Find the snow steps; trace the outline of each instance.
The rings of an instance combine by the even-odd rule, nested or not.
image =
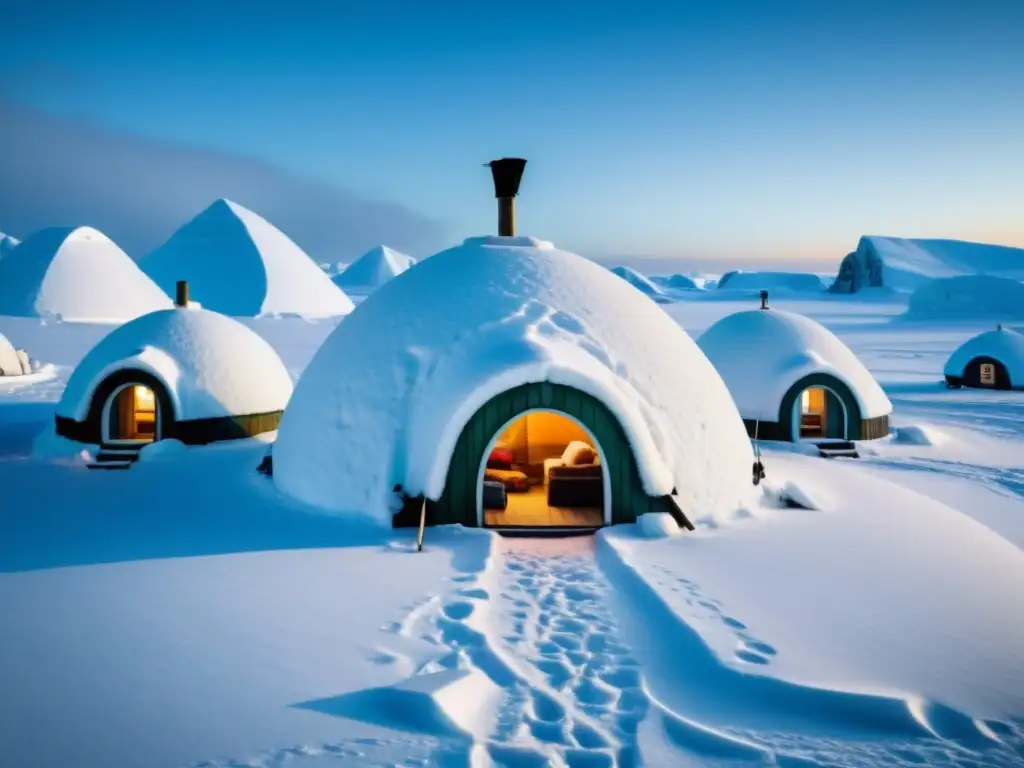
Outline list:
[[[825,458],[835,458],[839,457],[856,458],[860,458],[854,443],[850,441],[838,441],[820,442],[816,444],[821,456]]]
[[[111,470],[121,470],[128,469],[138,460],[140,451],[142,446],[123,446],[101,445],[94,461],[86,466],[90,469]]]

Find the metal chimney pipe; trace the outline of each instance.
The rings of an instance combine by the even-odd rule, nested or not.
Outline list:
[[[768,302],[768,290],[760,290],[761,305],[760,309],[765,310],[769,309]]]
[[[184,280],[179,280],[176,284],[175,306],[184,308],[188,306],[189,302],[189,293],[188,282]]]
[[[486,164],[491,168],[495,189],[495,195],[498,200],[498,236],[509,237],[515,236],[515,208],[514,199],[517,195],[523,172],[527,161],[521,158],[503,158]]]

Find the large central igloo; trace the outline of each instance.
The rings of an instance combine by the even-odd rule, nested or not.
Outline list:
[[[629,457],[610,471],[615,507],[612,522],[631,522],[637,513],[664,509],[653,502],[672,493],[691,521],[729,514],[750,500],[752,449],[739,414],[722,379],[688,335],[661,308],[605,268],[544,241],[523,237],[477,237],[433,256],[382,286],[336,328],[307,367],[283,416],[274,453],[274,479],[280,490],[309,504],[334,512],[368,514],[390,525],[394,486],[436,502],[431,522],[479,523],[467,489],[452,486],[476,481],[481,453],[499,422],[480,418],[486,407],[501,408],[500,423],[533,408],[570,403],[577,418],[593,432],[621,435]]]

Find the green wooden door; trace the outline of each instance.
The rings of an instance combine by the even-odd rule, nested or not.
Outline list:
[[[516,417],[531,410],[543,409],[562,413],[576,419],[595,437],[605,456],[605,471],[609,474],[611,490],[611,514],[613,524],[634,522],[638,514],[650,511],[668,511],[668,502],[665,498],[649,497],[643,489],[633,452],[619,422],[603,403],[591,396],[571,387],[544,382],[522,385],[497,395],[478,410],[465,426],[457,442],[447,474],[442,496],[432,507],[430,516],[432,524],[460,523],[467,526],[477,526],[477,487],[479,472],[487,447],[503,426]]]

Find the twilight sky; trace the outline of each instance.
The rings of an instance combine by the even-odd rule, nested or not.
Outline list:
[[[588,255],[671,257],[723,265],[835,263],[865,234],[963,238],[1024,246],[1024,2],[1017,0],[928,0],[803,2],[539,0],[293,0],[271,3],[206,0],[148,3],[131,0],[0,0],[0,229],[21,237],[46,224],[94,224],[139,256],[219,195],[230,197],[265,215],[321,260],[347,259],[381,241],[421,256],[470,235],[494,231],[496,218],[486,161],[508,154],[529,158],[519,205],[519,229]]]

